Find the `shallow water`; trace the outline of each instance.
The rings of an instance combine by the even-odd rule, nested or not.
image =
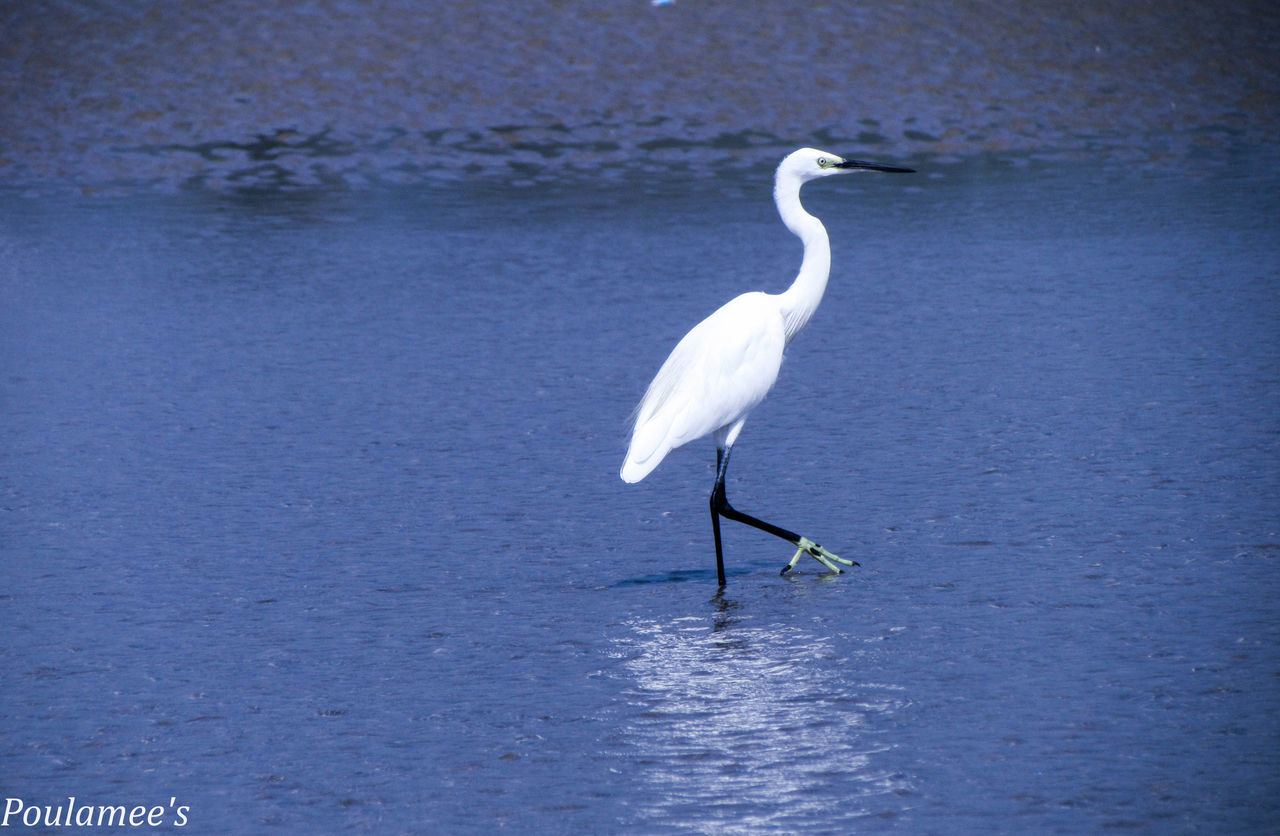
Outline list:
[[[808,186],[805,201],[832,231],[835,267],[827,298],[737,445],[729,488],[735,504],[815,538],[863,566],[833,579],[811,562],[781,579],[787,544],[733,525],[726,532],[729,587],[717,595],[706,506],[714,456],[709,441],[679,450],[639,487],[618,481],[628,411],[676,338],[735,292],[785,287],[800,253],[770,205],[766,170],[729,171],[717,180],[636,179],[608,188],[463,184],[377,189],[22,197],[0,199],[0,322],[4,601],[3,792],[32,804],[185,804],[198,832],[252,829],[486,832],[497,827],[576,832],[1089,831],[1112,827],[1264,833],[1280,817],[1278,692],[1280,293],[1276,159],[1261,150],[1206,169],[1179,172],[971,161],[900,178],[864,176]]]

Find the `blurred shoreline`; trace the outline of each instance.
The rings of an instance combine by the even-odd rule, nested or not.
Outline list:
[[[1280,37],[1280,11],[1268,4],[1169,3],[1143,8],[1097,0],[1080,4],[965,2],[936,7],[925,2],[736,4],[714,0],[679,0],[673,4],[556,2],[418,5],[404,0],[314,0],[293,4],[179,2],[6,4],[0,11],[0,185],[265,186],[418,182],[480,176],[529,181],[697,167],[708,161],[747,167],[766,165],[800,143],[898,160],[952,162],[979,155],[1013,159],[1091,159],[1158,166],[1280,143],[1280,85],[1272,46]]]

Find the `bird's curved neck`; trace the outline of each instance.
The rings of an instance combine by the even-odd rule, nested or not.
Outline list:
[[[785,322],[786,338],[788,342],[806,325],[820,303],[827,284],[830,268],[830,246],[827,233],[822,223],[803,208],[799,196],[801,183],[780,178],[775,185],[775,201],[782,220],[789,230],[801,239],[803,246],[803,260],[798,274],[790,287],[780,295],[781,307]]]

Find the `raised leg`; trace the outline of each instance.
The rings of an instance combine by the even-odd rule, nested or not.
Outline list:
[[[830,552],[814,542],[795,533],[739,511],[729,504],[725,491],[725,481],[731,447],[717,447],[717,476],[710,499],[710,506],[716,550],[718,580],[721,587],[725,585],[719,518],[723,517],[752,526],[787,541],[797,547],[797,552],[790,562],[781,570],[781,575],[789,572],[804,554],[809,554],[832,571],[840,574],[842,570],[834,564],[839,563],[849,566],[859,566],[857,562],[844,559]]]

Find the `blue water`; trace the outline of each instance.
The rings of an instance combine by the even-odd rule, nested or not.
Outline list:
[[[787,544],[738,525],[725,529],[729,586],[717,593],[706,504],[715,458],[710,442],[689,444],[638,487],[617,479],[631,407],[675,340],[700,317],[743,289],[782,290],[797,266],[800,248],[776,220],[765,170],[523,188],[498,183],[0,198],[0,559],[3,563],[0,792],[30,805],[187,805],[191,832],[585,832],[706,833],[1272,831],[1280,819],[1280,411],[1280,169],[1269,150],[1197,171],[987,163],[926,167],[911,180],[867,175],[808,186],[805,202],[830,228],[835,262],[827,298],[737,445],[728,492],[737,506],[804,533],[863,566],[832,578],[811,560],[783,579]]]

